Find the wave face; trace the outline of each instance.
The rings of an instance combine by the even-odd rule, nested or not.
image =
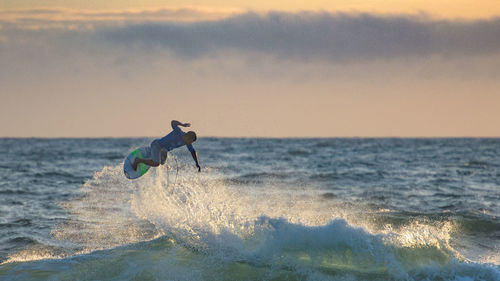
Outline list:
[[[104,140],[77,140],[45,140],[34,143],[30,140],[1,140],[6,143],[27,142],[35,151],[12,151],[14,157],[39,157],[39,163],[46,161],[40,148],[61,146],[60,161],[67,164],[63,168],[39,166],[17,167],[24,176],[4,183],[0,191],[12,204],[13,211],[27,197],[40,201],[36,216],[4,216],[0,232],[3,243],[0,270],[0,279],[11,280],[500,280],[499,235],[498,179],[490,176],[500,173],[500,162],[494,156],[500,149],[500,140],[337,140],[200,139],[197,147],[205,171],[197,174],[186,151],[173,151],[165,165],[152,170],[138,180],[132,181],[124,178],[119,157],[146,140],[130,139]],[[90,156],[74,148],[82,144],[92,148]],[[103,167],[95,173],[83,162]],[[13,167],[4,159],[0,165],[4,171]],[[22,182],[31,184],[37,188],[23,188]]]

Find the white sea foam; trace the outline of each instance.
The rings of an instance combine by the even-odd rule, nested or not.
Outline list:
[[[82,197],[60,204],[71,213],[71,220],[53,228],[53,237],[75,250],[65,255],[86,254],[59,260],[46,260],[9,268],[6,272],[11,276],[26,277],[28,273],[40,268],[47,270],[54,268],[54,279],[135,279],[142,280],[168,277],[174,280],[236,280],[246,276],[250,279],[349,280],[370,279],[421,280],[438,278],[444,280],[499,280],[498,266],[465,262],[449,244],[454,226],[446,222],[440,225],[418,221],[396,227],[387,226],[384,230],[373,226],[369,219],[357,216],[361,211],[349,210],[306,193],[270,186],[265,190],[248,187],[228,187],[217,175],[217,171],[209,169],[203,173],[180,172],[176,181],[169,171],[177,169],[171,160],[167,167],[159,167],[137,181],[126,180],[122,175],[120,166],[104,168],[82,187]],[[39,259],[39,253],[33,253],[31,260]],[[8,262],[19,261],[14,254]],[[60,258],[49,253],[43,257]],[[24,256],[23,262],[31,258]]]

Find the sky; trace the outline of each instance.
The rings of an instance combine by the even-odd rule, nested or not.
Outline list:
[[[110,137],[161,136],[169,132],[171,119],[192,123],[192,128],[201,136],[242,137],[500,137],[500,1],[441,0],[305,1],[162,1],[156,0],[62,1],[0,0],[0,137]]]

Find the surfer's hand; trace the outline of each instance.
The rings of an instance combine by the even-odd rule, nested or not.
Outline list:
[[[198,165],[197,164],[198,172],[201,172],[201,167]]]
[[[189,127],[192,125],[189,123],[185,123],[181,125],[185,127]]]

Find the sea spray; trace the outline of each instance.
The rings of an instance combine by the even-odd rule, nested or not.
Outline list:
[[[298,141],[290,140],[267,152],[278,151],[277,155],[262,155],[255,146],[272,144],[273,140],[255,140],[249,149],[247,140],[236,141],[213,139],[204,150],[207,164],[202,173],[195,172],[191,162],[179,161],[179,169],[174,161],[154,169],[141,179],[133,181],[124,178],[119,164],[102,168],[77,188],[74,196],[61,199],[59,204],[68,215],[52,226],[51,239],[37,240],[21,251],[13,251],[0,268],[0,279],[17,280],[124,280],[162,280],[166,278],[181,280],[500,280],[498,265],[464,257],[464,246],[471,249],[486,249],[496,258],[494,234],[499,230],[493,207],[479,213],[473,210],[439,211],[458,198],[469,198],[464,183],[473,187],[488,179],[494,168],[452,166],[456,169],[477,169],[473,176],[482,176],[478,181],[465,177],[459,186],[445,186],[457,182],[441,180],[438,196],[433,196],[432,177],[450,177],[450,163],[439,174],[425,170],[429,162],[405,164],[412,152],[401,151],[394,155],[387,151],[406,149],[410,145],[384,148],[386,141],[355,141],[367,143],[358,149],[341,151],[351,143],[340,139],[334,154],[328,157],[315,157],[318,151],[336,140],[318,141],[326,144],[312,147],[301,159],[289,158],[290,164],[272,160],[295,149],[286,146],[304,145],[317,140]],[[235,164],[220,161],[225,156],[217,153],[217,143],[228,143],[240,147],[230,153]],[[370,164],[370,151],[358,156],[361,150],[371,149],[374,142],[382,163]],[[251,163],[238,161],[238,152],[255,155]],[[483,200],[496,197],[494,190],[490,190]],[[314,174],[334,175],[315,180]],[[480,240],[486,247],[477,247],[474,239]],[[429,157],[436,161],[435,155],[440,151],[435,149]],[[178,170],[178,179],[173,179],[173,174]],[[378,174],[374,169],[386,169]],[[407,188],[413,184],[420,189]],[[120,161],[123,153],[116,153]],[[348,177],[351,170],[356,177]],[[454,196],[443,196],[452,191]],[[425,211],[417,211],[425,205]]]

